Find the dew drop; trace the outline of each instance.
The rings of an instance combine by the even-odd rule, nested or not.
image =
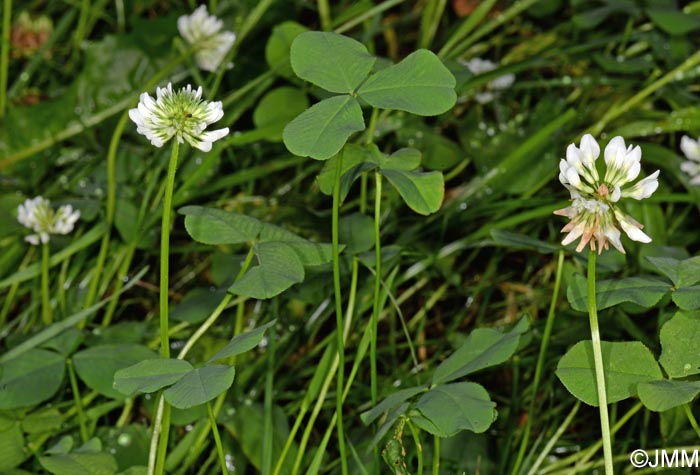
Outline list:
[[[129,446],[131,444],[132,440],[131,434],[123,433],[118,437],[117,441],[118,445],[125,447]]]

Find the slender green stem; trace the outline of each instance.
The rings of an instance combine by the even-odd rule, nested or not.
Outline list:
[[[268,332],[268,344],[266,353],[267,361],[265,380],[264,409],[263,439],[262,456],[262,475],[269,475],[272,473],[274,429],[273,428],[273,407],[274,385],[275,351],[275,344],[276,340],[274,328],[270,328]],[[278,300],[275,300],[273,304],[275,311],[274,318],[278,318]]]
[[[596,252],[592,250],[589,252],[588,269],[588,304],[596,379],[602,435],[605,463],[605,475],[613,475],[613,456],[607,404],[607,400],[604,369],[598,320],[597,314],[595,273],[596,271]]]
[[[334,31],[337,33],[343,33],[351,29],[369,19],[407,0],[388,0],[373,7],[356,17],[337,27]]]
[[[7,106],[7,92],[9,61],[10,37],[11,22],[12,1],[10,0],[3,0],[2,34],[0,49],[0,118],[4,117]]]
[[[332,220],[332,238],[333,276],[335,300],[336,326],[338,361],[336,384],[336,423],[342,475],[348,475],[347,455],[345,444],[343,425],[343,399],[342,394],[343,390],[345,358],[344,351],[342,300],[340,280],[339,245],[339,223],[340,191],[343,151],[338,156],[338,160],[333,191]]]
[[[556,305],[561,284],[564,259],[564,252],[560,251],[558,256],[554,287],[551,299],[548,313],[539,353],[534,378],[532,385],[532,394],[529,407],[527,421],[521,438],[521,442],[516,461],[513,468],[512,473],[517,474],[523,461],[528,444],[533,420],[535,416],[535,408],[538,388],[544,366],[545,357],[553,326],[555,314]]]
[[[531,467],[527,474],[528,475],[534,475],[541,465],[546,457],[560,438],[569,427],[580,407],[580,402],[578,399],[572,409],[565,419],[557,429],[552,437],[549,438],[545,446]]]
[[[165,461],[167,453],[171,415],[171,407],[165,400],[162,391],[159,396],[160,404],[162,407],[160,424],[160,429],[158,435],[158,442],[155,463],[155,475],[163,475],[165,472]]]
[[[175,178],[177,168],[179,145],[178,140],[173,140],[173,145],[166,180],[166,185],[162,215],[160,260],[160,281],[159,298],[160,324],[161,356],[164,358],[170,358],[170,351],[168,333],[168,306],[169,284],[169,246],[171,210]]]
[[[221,470],[223,475],[228,475],[229,472],[227,466],[225,456],[221,439],[217,425],[216,417],[212,409],[211,402],[207,402],[207,408],[212,434],[214,438]]]
[[[50,302],[49,287],[49,243],[43,243],[42,246],[41,289],[42,299],[42,319],[45,325],[50,325],[53,321],[53,320]]]
[[[89,433],[86,422],[87,420],[79,390],[72,359],[68,358],[66,361],[66,365],[68,372],[71,388],[75,403],[79,425],[80,436],[83,443],[87,442],[89,438]]]
[[[332,24],[330,13],[330,9],[329,5],[328,0],[317,0],[317,6],[319,14],[321,25],[323,31],[330,31]]]
[[[432,0],[429,4],[430,7],[425,9],[421,25],[421,29],[420,48],[429,48],[433,40],[436,33],[446,5],[446,0]]]
[[[417,475],[423,475],[424,468],[423,465],[423,450],[420,438],[419,432],[409,418],[407,418],[406,421],[412,436],[416,448],[417,466]]]
[[[82,0],[81,5],[81,10],[80,15],[74,36],[74,53],[77,53],[84,38],[85,32],[90,10],[90,0]]]
[[[684,410],[687,417],[698,438],[700,438],[700,426],[699,426],[697,421],[692,412],[692,410],[689,404],[685,404],[684,406]]]
[[[160,287],[159,292],[160,346],[161,358],[170,358],[168,305],[169,289],[169,250],[170,222],[173,192],[178,158],[179,144],[177,140],[173,140],[173,146],[168,168],[164,201],[162,212],[160,267]],[[161,395],[161,402],[163,406],[163,411],[160,430],[160,437],[156,459],[156,474],[163,474],[169,434],[171,407],[163,400]]]
[[[440,437],[436,436],[434,438],[434,448],[432,468],[432,475],[439,475],[440,469]]]
[[[378,393],[377,386],[377,360],[376,354],[378,323],[379,315],[381,311],[380,306],[381,278],[381,249],[380,228],[381,208],[382,176],[379,172],[375,172],[375,197],[374,220],[375,261],[374,297],[371,330],[370,356],[371,366],[371,401],[373,406],[377,404]]]

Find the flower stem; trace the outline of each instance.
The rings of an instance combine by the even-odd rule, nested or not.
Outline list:
[[[517,474],[523,461],[529,440],[533,420],[535,416],[535,404],[537,397],[537,392],[543,369],[547,349],[551,334],[554,321],[556,305],[561,284],[563,270],[564,256],[564,252],[560,251],[558,256],[554,287],[539,353],[532,388],[532,392],[526,425],[521,438],[521,442],[516,461],[513,468],[512,473]]]
[[[160,267],[160,281],[159,298],[161,358],[170,358],[168,309],[169,273],[169,242],[172,199],[178,158],[179,144],[177,140],[173,140],[173,146],[168,168],[164,200],[162,212]],[[164,466],[167,448],[171,413],[170,406],[162,399],[163,409],[160,431],[160,437],[156,459],[156,474],[162,474]]]
[[[208,415],[211,427],[217,450],[220,465],[222,472],[222,474],[227,475],[229,472],[227,466],[224,452],[221,440],[216,421],[215,415],[212,409],[211,400],[207,404]]]
[[[605,475],[613,475],[613,459],[610,428],[609,423],[604,369],[597,312],[596,297],[596,284],[595,280],[596,262],[596,252],[592,250],[589,252],[588,265],[588,305],[596,379],[599,408],[605,464]]]
[[[168,333],[168,301],[169,279],[169,245],[170,223],[173,191],[178,158],[179,144],[177,140],[173,140],[173,146],[168,168],[165,186],[166,186],[162,213],[161,240],[160,265],[160,287],[159,296],[160,326],[161,356],[164,358],[170,358],[170,351]]]
[[[11,0],[3,0],[2,31],[2,37],[0,41],[0,118],[4,117],[7,104],[7,91],[9,60],[10,38],[12,2]]]
[[[342,170],[342,150],[338,156],[338,160],[333,191],[332,218],[332,242],[333,276],[335,300],[336,326],[338,361],[336,384],[336,423],[342,475],[348,475],[347,457],[344,436],[342,407],[343,409],[343,388],[345,359],[344,350],[342,302],[340,279],[339,248],[339,218],[340,196],[340,185]]]
[[[51,310],[49,292],[49,243],[42,243],[42,256],[41,279],[42,309],[42,319],[45,325],[49,325],[53,323],[53,319]]]

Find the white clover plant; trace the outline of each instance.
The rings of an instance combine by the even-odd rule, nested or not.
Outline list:
[[[169,245],[172,203],[178,159],[179,144],[186,142],[203,152],[210,152],[213,142],[227,136],[229,128],[205,131],[210,124],[221,119],[224,114],[221,101],[210,102],[203,100],[201,86],[194,90],[190,84],[174,92],[171,82],[167,87],[157,88],[155,100],[146,92],[142,93],[137,107],[129,110],[129,116],[137,126],[137,132],[147,137],[154,146],[161,147],[167,142],[174,138],[165,185],[161,230],[159,299],[161,356],[166,359],[170,357],[169,326]],[[149,456],[149,474],[156,470],[162,473],[162,462],[167,445],[157,443],[161,433],[166,441],[170,423],[170,406],[160,399]]]
[[[236,39],[235,33],[228,31],[221,31],[224,23],[214,15],[209,15],[205,5],[200,5],[192,14],[179,17],[177,24],[180,33],[187,43],[195,49],[194,57],[199,68],[210,72],[216,71],[224,60]]]
[[[604,151],[605,170],[599,170],[597,160],[600,154],[600,147],[592,135],[587,134],[582,137],[579,148],[574,143],[568,146],[565,160],[561,158],[559,180],[569,190],[572,202],[569,207],[555,211],[555,214],[568,217],[570,221],[561,231],[569,233],[561,243],[566,245],[581,237],[576,249],[579,253],[589,244],[587,299],[591,336],[590,344],[592,349],[595,375],[596,402],[599,408],[606,475],[613,475],[612,435],[610,427],[607,405],[608,400],[601,338],[597,312],[598,307],[596,289],[596,249],[599,255],[610,243],[620,252],[625,253],[620,238],[622,229],[632,240],[644,243],[651,242],[651,238],[641,230],[643,226],[618,208],[621,198],[640,200],[650,197],[658,187],[659,170],[627,187],[638,178],[641,171],[641,160],[642,152],[639,146],[626,146],[624,138],[617,136],[610,140]],[[565,385],[567,380],[565,373],[560,373],[562,362],[568,359],[571,351],[562,358],[557,374]]]
[[[54,323],[49,295],[49,243],[51,235],[57,234],[66,235],[73,231],[75,224],[80,217],[80,210],[74,210],[71,205],[64,205],[55,210],[51,207],[50,201],[40,196],[28,200],[18,206],[18,214],[17,218],[20,223],[35,233],[26,236],[25,240],[35,246],[42,245],[41,276],[42,314],[42,321],[47,325]]]

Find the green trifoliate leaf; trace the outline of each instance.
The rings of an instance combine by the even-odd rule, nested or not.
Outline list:
[[[144,346],[133,344],[111,344],[97,346],[80,351],[74,355],[73,360],[76,372],[80,378],[88,387],[105,396],[117,399],[124,398],[124,394],[114,389],[114,376],[116,372],[145,360],[151,360],[158,357],[155,353]]]
[[[229,291],[235,294],[258,299],[267,299],[276,296],[293,285],[302,281],[305,275],[303,263],[293,248],[288,244],[278,241],[257,243],[253,248],[260,264],[252,268],[241,278],[230,287]]]
[[[285,77],[292,78],[294,75],[290,62],[290,48],[295,38],[301,33],[309,30],[301,24],[291,21],[286,21],[274,27],[266,45],[265,52],[265,57],[268,64],[275,73]]]
[[[674,286],[678,288],[690,286],[700,282],[700,256],[696,256],[688,259],[681,260],[665,257],[647,257],[647,260],[661,273],[670,279],[674,284]]]
[[[645,382],[662,380],[663,376],[659,367],[651,352],[641,342],[607,342],[603,341],[601,346],[606,387],[607,400],[609,404],[637,395],[637,384]],[[598,405],[597,387],[592,345],[591,341],[581,341],[575,345],[560,359],[556,372],[558,377],[571,394],[588,404],[594,406]]]
[[[371,423],[385,412],[393,410],[407,400],[420,393],[426,392],[428,388],[428,385],[418,386],[399,390],[390,395],[383,400],[372,409],[364,412],[360,416],[362,422],[366,425]]]
[[[700,353],[698,349],[698,342],[700,338],[700,320],[696,313],[678,312],[668,321],[664,324],[660,332],[660,339],[662,350],[659,361],[671,378],[682,378],[700,373]]]
[[[208,207],[194,206],[187,206],[179,209],[179,213],[185,214],[185,226],[188,233],[194,240],[206,244],[236,244],[249,242],[255,240],[262,229],[262,224],[259,220],[240,214]]]
[[[419,115],[428,116],[436,115],[446,112],[455,105],[457,96],[454,89],[456,84],[455,78],[434,53],[421,49],[411,54],[399,63],[382,70],[371,76],[365,81],[357,92],[360,97],[374,107],[388,109],[402,110]]]
[[[661,412],[691,402],[700,392],[700,381],[684,381],[663,380],[643,383],[638,384],[638,394],[643,405],[653,411]]]
[[[127,395],[131,395],[135,393],[150,393],[172,384],[178,381],[193,368],[189,362],[177,359],[150,359],[138,363],[129,367],[116,372],[114,378],[114,388],[123,394]]]
[[[243,353],[256,347],[261,342],[266,330],[276,323],[276,320],[275,320],[248,332],[243,333],[235,337],[225,346],[209,359],[206,361],[209,363],[225,358]]]
[[[441,206],[444,196],[444,178],[441,172],[433,171],[435,172],[421,173],[413,171],[394,170],[382,170],[382,173],[397,190],[407,205],[414,211],[423,215],[427,215],[436,212]]]
[[[368,51],[364,45],[350,38],[335,33],[319,32],[306,32],[298,35],[291,46],[291,64],[294,71],[299,77],[333,93],[351,93],[360,85],[370,72],[376,60]]]
[[[285,127],[283,134],[284,143],[291,153],[301,156],[307,156],[319,160],[325,160],[338,153],[348,139],[353,133],[364,130],[365,126],[364,120],[360,106],[356,99],[348,95],[342,95],[326,99],[316,104],[298,116]]]
[[[377,150],[378,154],[376,154],[381,169],[386,170],[396,170],[411,171],[419,167],[421,163],[421,153],[419,150],[412,148],[402,148],[389,155],[383,154]]]
[[[496,418],[495,403],[491,401],[488,392],[481,386],[475,383],[464,382],[435,387],[421,396],[410,415],[412,422],[425,431],[440,437],[451,437],[463,430],[469,430],[476,433],[481,433],[487,430]]]
[[[211,366],[204,366],[193,370],[188,373],[175,384],[163,392],[166,401],[176,408],[184,409],[203,404],[213,399],[226,390],[233,384],[235,373],[235,368],[223,365],[213,365]]]
[[[619,279],[598,281],[596,285],[596,298],[598,311],[624,302],[631,302],[646,308],[652,307],[669,291],[671,286],[665,280],[655,277],[642,276]],[[576,273],[571,280],[567,290],[567,297],[571,305],[576,311],[587,312],[587,282],[585,277]]]
[[[13,409],[35,405],[52,397],[58,390],[64,377],[65,361],[63,356],[51,351],[33,348],[15,358],[0,365],[0,409]]]
[[[265,140],[274,141],[281,141],[284,128],[290,121],[309,107],[309,103],[307,97],[301,90],[291,87],[280,87],[269,92],[259,102],[253,114],[253,121],[258,130],[264,134]]]
[[[526,332],[529,326],[527,319],[522,319],[516,326],[507,333],[503,333],[494,329],[486,328],[477,329],[470,333],[465,342],[449,357],[437,367],[432,380],[433,384],[444,384],[485,368],[499,364],[511,357],[517,348],[522,334]]]

